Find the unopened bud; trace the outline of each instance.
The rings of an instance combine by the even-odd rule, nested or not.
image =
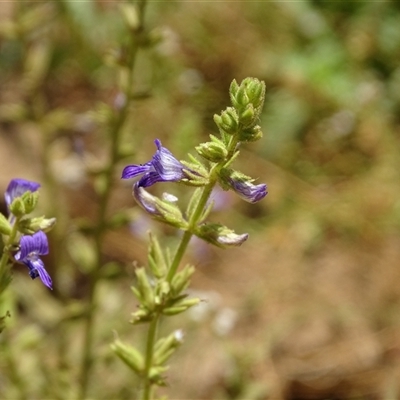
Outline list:
[[[239,114],[239,120],[240,122],[245,128],[254,125],[255,121],[256,115],[254,108],[252,104],[248,104],[245,108],[246,109],[241,110]]]
[[[20,232],[27,234],[32,234],[40,230],[45,232],[49,232],[54,226],[56,222],[56,218],[50,218],[48,219],[43,216],[41,217],[24,219],[19,222],[18,227]]]
[[[11,232],[11,227],[10,223],[7,219],[3,214],[0,214],[0,233],[2,234],[9,235]]]
[[[200,145],[196,147],[196,151],[197,151],[199,155],[203,157],[209,161],[217,163],[226,159],[228,152],[224,145],[220,145],[219,143],[211,142],[207,142],[205,143],[201,143]]]
[[[147,275],[144,268],[143,267],[141,268],[137,268],[135,272],[137,277],[138,285],[138,289],[141,295],[143,303],[149,310],[153,310],[155,303],[155,296],[153,288],[150,283]]]
[[[20,197],[18,197],[14,199],[10,205],[10,212],[16,217],[21,217],[26,214],[25,204],[24,203],[23,199]]]
[[[141,353],[137,349],[132,346],[125,344],[119,340],[116,340],[111,346],[111,348],[118,357],[129,367],[138,374],[142,373],[144,369],[144,359]]]
[[[26,191],[21,197],[24,203],[25,210],[25,214],[29,214],[30,213],[36,208],[39,198],[39,192],[37,191],[32,192],[30,191]]]
[[[194,273],[195,272],[195,268],[194,267],[190,265],[186,265],[182,270],[175,274],[172,280],[171,284],[171,288],[175,296],[179,294],[189,286],[191,277]]]
[[[232,230],[223,225],[215,223],[206,223],[201,225],[200,225],[195,233],[197,236],[205,240],[210,243],[220,247],[224,247],[239,246],[248,239],[248,234],[237,234]]]
[[[263,133],[260,126],[256,125],[251,127],[241,130],[239,136],[239,140],[243,142],[251,142],[256,141],[262,138],[263,134]]]

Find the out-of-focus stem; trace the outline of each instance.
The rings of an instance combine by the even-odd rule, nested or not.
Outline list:
[[[103,175],[104,182],[103,189],[100,194],[99,203],[99,210],[97,220],[97,224],[94,235],[96,256],[96,267],[89,276],[88,303],[89,305],[85,325],[82,356],[80,374],[80,384],[78,398],[83,400],[86,396],[93,359],[92,350],[94,331],[94,323],[96,304],[96,291],[102,265],[102,254],[104,234],[106,230],[107,212],[109,202],[113,187],[113,180],[116,164],[120,157],[119,152],[120,140],[123,126],[126,121],[132,98],[134,71],[138,51],[140,47],[140,41],[138,38],[141,34],[143,30],[144,14],[147,0],[140,0],[137,7],[139,23],[135,33],[137,34],[132,36],[132,43],[129,49],[128,62],[128,80],[125,93],[125,102],[114,120],[113,124],[110,128],[109,136],[111,140],[111,144],[109,156],[109,163]]]

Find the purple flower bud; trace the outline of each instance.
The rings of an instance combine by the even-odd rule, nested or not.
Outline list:
[[[51,278],[45,269],[43,261],[39,257],[39,256],[48,254],[49,250],[47,236],[41,231],[39,231],[30,236],[26,235],[22,236],[20,242],[20,251],[15,255],[15,259],[19,262],[25,264],[29,269],[29,274],[32,279],[39,277],[43,283],[45,285],[52,290],[52,280]]]
[[[138,204],[147,212],[153,216],[155,217],[159,217],[162,215],[161,214],[157,208],[157,198],[149,193],[142,187],[141,187],[139,183],[136,183],[133,188],[133,196]]]
[[[244,181],[232,179],[227,181],[233,190],[243,199],[251,203],[255,203],[259,201],[264,198],[267,194],[267,185],[265,184],[254,185],[249,181]]]
[[[133,188],[133,195],[138,204],[147,212],[153,217],[163,222],[179,228],[184,229],[187,227],[187,221],[185,221],[180,210],[178,206],[168,200],[162,200],[154,196],[149,193],[137,182]]]
[[[144,164],[129,165],[125,167],[122,173],[122,179],[130,179],[142,175],[142,176],[138,183],[138,186],[147,187],[152,185],[157,182],[179,181],[186,177],[184,170],[184,165],[175,158],[169,150],[162,146],[160,140],[156,139],[155,142],[157,150],[151,161]]]
[[[26,179],[17,179],[19,178],[11,180],[9,184],[5,193],[5,199],[8,209],[11,204],[15,198],[22,196],[27,191],[33,192],[37,191],[41,184],[35,182],[24,180]]]
[[[267,185],[265,184],[253,185],[253,179],[241,173],[227,168],[223,168],[220,172],[220,182],[222,186],[225,190],[230,189],[234,190],[242,199],[251,203],[255,203],[259,201],[264,198],[267,194]]]

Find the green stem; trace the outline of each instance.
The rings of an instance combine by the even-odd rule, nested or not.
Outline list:
[[[160,318],[160,314],[157,314],[150,324],[148,333],[147,337],[146,352],[145,366],[144,377],[144,384],[142,396],[142,400],[150,400],[152,397],[152,383],[150,379],[150,372],[152,365],[153,355],[155,342],[156,340],[157,330]]]
[[[18,217],[12,227],[7,243],[4,243],[3,253],[0,262],[0,286],[3,291],[7,287],[9,282],[5,281],[10,278],[6,276],[11,273],[7,269],[7,264],[10,258],[9,251],[10,246],[13,244],[17,235],[18,231],[17,227],[18,223]],[[3,292],[0,293],[0,299],[3,294]]]
[[[207,186],[204,187],[202,195],[193,214],[190,216],[189,223],[189,229],[185,231],[177,248],[175,255],[168,272],[166,279],[170,283],[176,273],[178,268],[187,249],[189,243],[193,235],[193,231],[201,216],[217,180],[215,169],[212,169],[210,173],[210,181]],[[142,400],[150,400],[152,397],[152,388],[153,384],[150,379],[149,375],[152,364],[154,349],[154,345],[156,341],[157,328],[160,319],[160,315],[156,315],[150,324],[147,336],[145,368],[144,375],[144,388],[142,396]]]
[[[111,144],[109,160],[109,164],[104,173],[104,188],[100,194],[98,218],[94,236],[96,256],[96,267],[91,273],[89,277],[90,281],[88,292],[88,308],[84,333],[83,353],[81,362],[80,379],[80,383],[78,399],[84,399],[86,396],[93,359],[92,354],[92,349],[94,333],[94,321],[96,305],[96,295],[102,263],[102,253],[104,234],[107,228],[107,211],[113,187],[113,179],[116,165],[120,157],[119,151],[122,129],[127,118],[132,98],[133,88],[134,68],[136,63],[138,51],[141,45],[139,37],[143,31],[144,13],[147,0],[140,0],[138,4],[138,9],[139,25],[136,31],[136,38],[132,34],[133,42],[129,50],[130,51],[127,64],[129,69],[128,80],[125,93],[125,103],[116,118],[110,132]]]
[[[171,282],[173,278],[176,273],[185,252],[192,236],[193,236],[193,231],[197,223],[203,212],[207,202],[216,183],[216,178],[211,179],[208,185],[204,187],[202,195],[196,208],[189,220],[189,228],[184,234],[178,247],[174,258],[172,262],[166,278],[168,282]],[[211,178],[213,175],[211,172]]]
[[[6,364],[12,381],[19,392],[18,400],[23,400],[28,398],[25,383],[22,379],[17,368],[13,352],[13,348],[10,344],[10,338],[8,330],[6,330],[2,333],[3,339],[2,345]],[[18,224],[18,217],[13,225],[7,241],[4,245],[3,252],[0,262],[0,278],[1,282],[0,286],[5,289],[8,285],[10,272],[7,268],[7,264],[10,258],[9,249],[14,243],[18,232],[17,226]],[[3,299],[4,291],[0,293],[0,309],[3,313]],[[0,317],[4,317],[1,314]]]
[[[199,201],[193,213],[189,219],[189,226],[183,235],[177,249],[173,260],[171,264],[166,278],[167,282],[171,282],[177,271],[191,239],[196,226],[203,213],[217,180],[219,171],[226,163],[222,162],[213,166],[210,172],[209,182],[204,188]],[[160,315],[156,315],[150,324],[147,337],[145,366],[144,377],[144,388],[142,398],[142,400],[150,400],[152,397],[152,388],[153,384],[150,379],[149,375],[152,364],[154,347],[156,340],[157,327],[160,319]],[[229,145],[228,154],[229,158],[232,158],[237,147],[238,141],[237,137],[233,137]]]

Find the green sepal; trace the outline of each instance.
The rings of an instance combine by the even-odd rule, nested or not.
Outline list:
[[[233,81],[232,81],[229,89],[229,93],[232,104],[235,104],[236,102],[236,96],[239,89],[239,86],[236,80],[234,78]]]
[[[28,191],[24,193],[23,193],[21,197],[24,203],[25,210],[25,214],[28,214],[32,212],[36,207],[38,203],[39,197],[39,193],[38,191],[30,192],[32,191]]]
[[[254,125],[258,116],[254,107],[252,104],[248,104],[245,108],[240,111],[239,116],[239,120],[244,129],[245,128],[250,127]]]
[[[130,368],[138,374],[143,373],[144,369],[144,358],[142,354],[133,346],[124,344],[124,343],[117,339],[111,344],[111,348],[116,355]]]
[[[183,218],[182,213],[177,205],[167,200],[163,200],[153,195],[146,191],[143,187],[139,187],[135,185],[134,188],[134,196],[136,200],[142,208],[146,210],[152,217],[160,221],[168,224],[180,229],[186,229],[188,225],[187,221]]]
[[[195,235],[212,244],[222,248],[230,247],[235,246],[240,246],[243,242],[247,240],[249,234],[237,234],[232,230],[225,226],[221,224],[215,223],[206,223],[196,227]]]
[[[165,280],[159,280],[157,283],[155,290],[155,302],[156,306],[162,306],[168,299],[169,295],[171,291],[170,284]]]
[[[12,228],[10,223],[7,219],[3,214],[0,214],[0,233],[5,235],[9,235],[11,232]]]
[[[174,352],[183,342],[183,334],[181,330],[179,330],[174,332],[165,338],[162,338],[157,341],[154,347],[153,365],[161,365],[165,363],[168,359]]]
[[[23,199],[20,197],[16,197],[12,202],[10,205],[10,211],[16,218],[21,217],[25,215],[26,213],[25,205]]]
[[[187,218],[190,218],[196,208],[199,201],[201,197],[202,193],[202,189],[200,188],[196,188],[193,193],[189,201],[187,206],[186,213]]]
[[[260,126],[259,125],[255,125],[253,126],[248,128],[242,129],[239,133],[239,140],[243,142],[251,142],[256,141],[262,138],[263,137],[263,133]]]
[[[143,323],[147,323],[153,320],[153,313],[142,307],[141,308],[133,313],[132,314],[132,318],[129,322],[134,325],[137,325]]]
[[[184,306],[171,306],[173,307],[168,307],[163,309],[162,314],[166,315],[167,316],[171,316],[179,314],[186,311],[188,307]]]
[[[149,310],[154,310],[155,304],[155,295],[154,290],[152,286],[146,273],[145,268],[141,267],[134,270],[137,277],[137,288],[140,294],[142,304]]]
[[[190,186],[205,186],[209,181],[209,172],[199,160],[189,153],[188,156],[190,161],[181,160],[181,163],[188,168],[183,170],[183,171],[187,177],[179,181]]]
[[[227,107],[223,112],[222,110],[221,115],[215,114],[213,118],[215,123],[219,129],[221,133],[223,132],[228,135],[232,135],[236,133],[239,127],[239,119],[236,110],[232,107]],[[226,139],[227,138],[223,138],[225,143]]]
[[[196,151],[197,151],[199,155],[211,162],[217,163],[225,160],[228,154],[228,151],[224,143],[213,135],[210,134],[211,142],[202,143],[196,147]]]
[[[149,377],[151,381],[155,384],[159,386],[167,386],[167,385],[165,378],[161,375],[164,373],[170,368],[166,366],[152,366],[150,370]]]
[[[174,296],[177,296],[189,286],[191,277],[194,273],[195,271],[195,267],[191,265],[187,265],[173,276],[171,283],[171,289]]]
[[[32,235],[40,230],[44,232],[48,232],[54,227],[56,222],[56,218],[46,218],[43,216],[35,218],[22,218],[18,223],[18,231],[25,234]]]
[[[149,266],[155,277],[160,278],[164,277],[167,271],[167,264],[165,258],[158,240],[156,236],[150,232],[149,235],[150,242],[149,245],[148,258],[148,262]]]

